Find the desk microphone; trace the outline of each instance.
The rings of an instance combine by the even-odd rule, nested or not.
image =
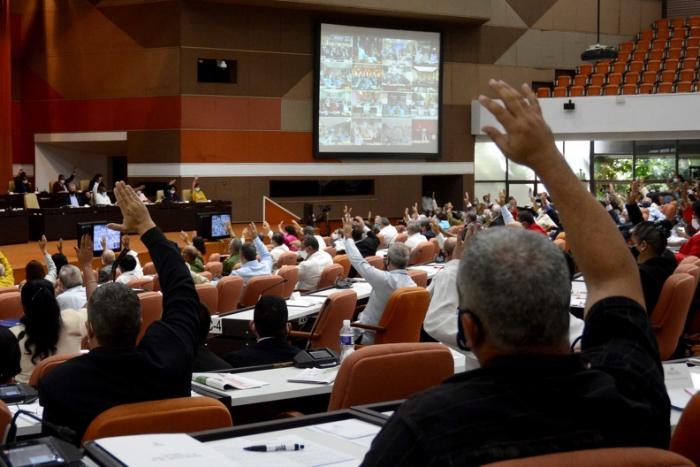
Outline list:
[[[289,282],[287,278],[280,277],[282,280],[270,286],[269,286],[262,290],[257,299],[258,302],[262,296],[268,291],[273,288],[286,283]]]
[[[16,438],[17,426],[16,422],[18,417],[22,414],[27,416],[42,424],[42,427],[46,427],[58,437],[58,438],[75,445],[78,440],[75,431],[67,427],[57,425],[42,419],[32,412],[20,409],[13,416],[7,436],[7,442],[13,442]]]

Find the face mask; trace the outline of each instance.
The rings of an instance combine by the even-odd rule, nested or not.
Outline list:
[[[374,224],[374,229],[379,230],[381,230],[381,225],[377,223]]]
[[[195,191],[198,192],[200,191],[200,187],[195,187]]]
[[[606,205],[606,210],[610,212],[610,211],[614,210],[613,209],[612,205],[608,205],[610,204]]]
[[[648,202],[644,202],[643,204],[642,202],[642,207],[647,208],[649,208],[651,205],[652,204]]]
[[[692,221],[692,225],[693,229],[698,230],[700,230],[700,222],[695,218],[693,218]]]

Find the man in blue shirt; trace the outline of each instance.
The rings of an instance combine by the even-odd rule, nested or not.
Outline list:
[[[273,266],[273,259],[265,246],[260,239],[258,235],[257,229],[253,223],[250,223],[250,229],[245,229],[243,235],[248,241],[252,235],[254,246],[249,243],[244,244],[241,248],[240,260],[241,264],[240,268],[231,272],[231,275],[242,277],[246,285],[251,277],[271,274]],[[257,258],[259,254],[260,259]]]

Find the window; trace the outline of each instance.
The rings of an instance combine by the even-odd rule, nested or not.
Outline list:
[[[199,58],[197,62],[197,78],[198,82],[213,83],[220,83],[237,84],[237,61],[224,59],[211,59]]]

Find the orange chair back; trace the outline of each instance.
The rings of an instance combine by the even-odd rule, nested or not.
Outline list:
[[[249,280],[244,290],[240,305],[242,307],[246,307],[255,305],[261,295],[275,295],[282,296],[285,284],[283,278],[277,275],[262,275],[253,277]]]
[[[143,337],[149,326],[154,322],[161,319],[163,310],[162,297],[161,293],[153,291],[154,292],[147,292],[139,294],[138,296],[141,306],[141,313],[142,321],[140,331],[136,341],[137,345]]]
[[[416,287],[405,287],[394,290],[386,305],[378,326],[385,328],[385,332],[377,332],[375,336],[375,344],[409,342],[419,342],[421,329],[430,301],[430,296],[426,288]]]
[[[341,265],[343,269],[341,276],[343,279],[348,277],[350,272],[351,266],[348,255],[344,254],[340,255],[333,256],[333,263]]]
[[[358,405],[402,399],[439,384],[454,373],[454,359],[446,346],[436,343],[399,343],[395,344],[374,345],[363,347],[354,352],[343,361],[337,375],[330,398],[328,411],[344,409]],[[383,384],[376,384],[379,380]]]
[[[194,432],[232,426],[232,420],[228,409],[218,400],[208,397],[184,397],[126,404],[115,406],[101,413],[89,425],[83,437],[83,442],[105,437],[152,433],[163,433]]]
[[[217,282],[216,286],[218,293],[217,309],[216,310],[217,313],[232,311],[238,308],[238,304],[240,300],[242,291],[244,286],[244,279],[238,276],[224,276]],[[209,311],[214,315],[214,310]]]
[[[5,438],[12,418],[12,414],[9,409],[5,402],[0,400],[0,443],[5,444],[6,440]]]
[[[297,254],[294,252],[283,252],[279,257],[275,265],[276,269],[279,269],[286,265],[293,266],[297,266]]]
[[[408,238],[408,234],[405,232],[401,232],[403,233],[398,233],[394,238],[394,242],[398,242],[405,243]]]
[[[214,278],[216,278],[221,277],[223,270],[223,263],[219,262],[209,262],[205,264],[205,270],[210,272]]]
[[[351,320],[354,313],[357,301],[357,295],[354,290],[348,289],[331,294],[326,300],[313,326],[307,347],[311,349],[326,347],[340,353],[339,332],[342,326],[343,320]]]
[[[558,467],[562,466],[581,467],[687,467],[695,465],[687,459],[675,453],[657,448],[639,447],[626,447],[624,448],[605,448],[556,453],[503,461],[486,464],[482,467]]]
[[[330,246],[325,248],[324,247],[324,251],[333,257],[334,256],[337,254],[336,248]]]
[[[655,334],[659,348],[661,360],[667,360],[671,357],[677,346],[683,330],[689,309],[695,290],[695,279],[687,273],[673,273],[665,282],[660,296],[651,316],[651,327]]]
[[[676,427],[672,435],[670,445],[670,450],[686,457],[691,460],[696,464],[700,465],[700,444],[698,441],[698,433],[700,433],[700,392],[692,397],[690,401],[686,406]]]
[[[294,265],[284,265],[277,271],[277,275],[286,279],[288,281],[283,284],[281,296],[285,298],[289,298],[293,292],[296,285],[298,281],[298,277],[299,273],[298,266]]]
[[[208,258],[208,262],[219,262],[221,261],[221,257],[220,253],[211,253]]]
[[[72,353],[70,354],[63,354],[50,356],[40,361],[34,368],[30,377],[28,384],[34,387],[38,387],[39,381],[56,367],[66,361],[73,358],[81,355],[81,353]]]
[[[698,283],[700,279],[700,267],[694,264],[690,263],[683,264],[679,264],[673,273],[685,273],[690,275],[694,278],[696,287],[697,287]]]
[[[21,293],[17,290],[0,294],[0,319],[20,319],[24,314],[23,308],[21,302]]]
[[[409,265],[427,263],[433,261],[435,256],[434,253],[435,249],[432,243],[428,241],[418,243],[415,247],[411,252],[411,256],[409,261]]]
[[[365,259],[368,263],[369,264],[374,267],[381,270],[385,270],[384,260],[383,257],[377,256],[370,256],[365,258]]]
[[[153,262],[148,262],[143,266],[142,270],[144,275],[153,275],[157,274],[155,266]]]
[[[2,294],[10,292],[15,292],[19,291],[18,287],[14,286],[10,286],[12,287],[0,287],[0,294]]]
[[[203,277],[210,281],[213,279],[213,275],[210,271],[206,271],[206,270],[198,274]]]
[[[434,250],[433,254],[433,258],[436,258],[440,253],[440,247],[438,239],[434,237],[430,239],[430,242],[433,246]]]
[[[316,288],[320,289],[326,287],[334,285],[338,279],[342,276],[343,271],[343,267],[339,264],[332,264],[325,267],[322,272],[320,276],[319,281]]]
[[[418,287],[427,287],[428,277],[428,272],[417,269],[410,269],[406,271],[410,277],[411,277]]]
[[[161,289],[160,290],[159,278],[157,274],[153,276],[153,291],[160,291]]]
[[[200,302],[204,304],[211,313],[215,313],[218,308],[218,291],[215,285],[208,283],[198,284],[195,286]]]
[[[149,291],[153,291],[153,277],[147,276],[142,278],[133,280],[128,283],[128,287],[134,289],[141,289]]]

